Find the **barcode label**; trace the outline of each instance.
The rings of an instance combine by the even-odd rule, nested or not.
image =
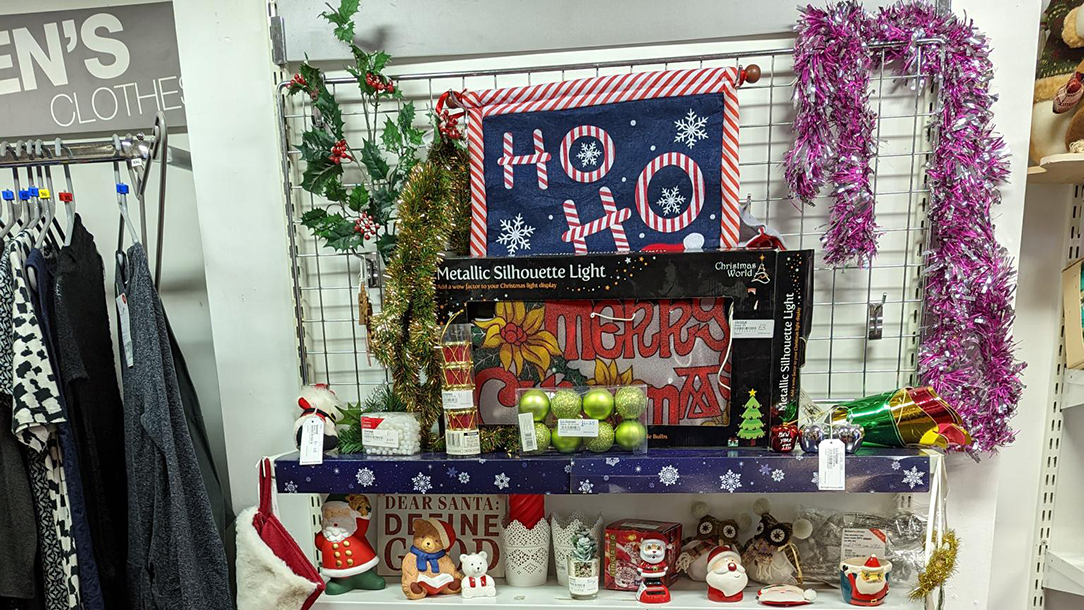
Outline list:
[[[476,429],[474,430],[448,430],[445,435],[446,443],[446,452],[451,455],[476,455],[480,454],[480,432]]]
[[[521,450],[525,452],[537,451],[538,447],[533,418],[533,413],[521,413],[517,415],[520,434]]]
[[[818,488],[825,491],[844,491],[846,479],[845,472],[845,447],[843,441],[839,439],[826,439],[819,444],[818,451],[819,455]]]
[[[362,427],[362,439],[365,446],[388,448],[394,449],[399,447],[399,432],[394,430],[373,429]]]
[[[558,419],[558,435],[566,437],[575,437],[594,438],[598,436],[598,420],[592,419]]]
[[[302,431],[300,447],[299,465],[317,465],[322,463],[323,457],[323,445],[324,423],[322,419],[314,415],[311,415],[302,422]]]
[[[467,389],[465,390],[450,390],[442,391],[442,405],[445,410],[469,409],[474,407],[473,398],[473,390]]]

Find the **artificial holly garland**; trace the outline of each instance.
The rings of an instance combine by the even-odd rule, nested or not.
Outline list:
[[[957,408],[973,435],[975,450],[992,450],[1012,442],[1015,434],[1009,425],[1022,391],[1020,375],[1024,365],[1015,359],[1011,334],[1016,272],[1004,249],[996,243],[990,208],[1000,201],[999,185],[1006,179],[1008,167],[1004,142],[992,129],[992,105],[997,98],[988,91],[993,72],[988,39],[970,23],[919,2],[903,2],[869,15],[856,2],[843,2],[821,9],[810,6],[802,11],[795,48],[795,146],[784,159],[785,173],[795,198],[810,204],[824,183],[831,179],[834,199],[830,225],[823,239],[827,262],[834,265],[865,264],[877,253],[869,161],[876,148],[871,127],[874,115],[867,107],[869,72],[876,64],[870,43],[890,43],[882,57],[902,74],[918,76],[940,87],[940,103],[931,122],[938,136],[927,171],[930,193],[930,248],[925,254],[925,330],[918,360],[920,377]],[[923,54],[919,39],[940,39],[943,52]]]
[[[326,85],[322,71],[307,63],[302,64],[288,87],[291,94],[304,92],[311,100],[313,119],[311,127],[303,133],[299,151],[305,164],[301,188],[330,202],[329,208],[316,207],[302,215],[302,223],[331,248],[342,251],[356,252],[372,241],[385,260],[396,247],[396,205],[407,177],[417,162],[424,132],[411,126],[416,112],[412,103],[401,104],[396,121],[387,117],[377,139],[377,124],[381,104],[401,100],[403,94],[383,72],[391,56],[381,51],[368,53],[353,43],[354,27],[353,19],[358,9],[359,0],[342,0],[338,9],[322,13],[323,17],[335,26],[335,37],[350,46],[355,63],[345,69],[356,79],[361,96],[360,104],[365,122],[365,138],[360,148],[354,149],[347,142],[342,112],[334,96]],[[346,168],[351,163],[361,170],[361,179],[349,187],[344,179]]]

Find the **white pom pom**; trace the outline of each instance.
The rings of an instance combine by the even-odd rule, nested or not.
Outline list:
[[[741,513],[734,519],[738,527],[739,531],[744,531],[750,529],[752,525],[752,520],[751,516],[746,513]]]
[[[770,512],[771,508],[771,503],[766,497],[762,497],[757,499],[754,503],[753,509],[755,513],[759,515],[763,515]]]
[[[812,532],[812,526],[811,522],[805,519],[798,519],[792,523],[792,534],[795,538],[802,539],[808,538]]]
[[[708,514],[708,507],[706,503],[701,501],[693,502],[691,509],[693,517],[697,519],[701,519]]]
[[[808,601],[812,602],[817,598],[817,594],[816,590],[812,589],[808,589],[804,591],[804,598]]]

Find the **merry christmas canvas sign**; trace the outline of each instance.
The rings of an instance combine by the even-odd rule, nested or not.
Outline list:
[[[462,92],[457,98],[467,114],[472,197],[471,252],[473,256],[517,256],[543,254],[582,254],[592,252],[671,251],[730,248],[737,246],[739,229],[738,104],[735,90],[742,73],[737,67],[632,73],[503,89]]]

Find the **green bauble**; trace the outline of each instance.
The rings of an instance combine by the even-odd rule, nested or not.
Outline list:
[[[600,453],[608,451],[614,445],[615,434],[613,426],[609,422],[603,421],[599,421],[598,437],[587,439],[584,446],[589,450],[596,453]]]
[[[614,407],[614,398],[610,391],[602,388],[597,388],[591,390],[584,395],[583,400],[583,409],[587,416],[599,420],[607,419],[613,413]]]
[[[618,425],[615,431],[615,437],[618,445],[627,450],[634,450],[641,446],[646,440],[646,427],[638,421],[634,420],[625,420]]]
[[[539,451],[545,451],[551,446],[551,434],[549,429],[544,423],[535,423],[534,428],[537,445]]]
[[[554,428],[551,433],[551,442],[554,448],[561,453],[571,453],[577,450],[580,446],[582,441],[582,437],[576,437],[560,436],[556,428]]]
[[[520,413],[532,413],[534,422],[540,422],[544,420],[549,412],[550,402],[548,395],[544,392],[536,389],[525,391],[519,398],[518,409]]]
[[[637,419],[643,413],[647,406],[647,397],[641,388],[636,386],[621,387],[617,392],[615,400],[617,412],[622,419]]]
[[[555,417],[559,419],[576,419],[580,417],[582,401],[579,394],[574,391],[565,389],[557,391],[550,401],[550,407]]]

